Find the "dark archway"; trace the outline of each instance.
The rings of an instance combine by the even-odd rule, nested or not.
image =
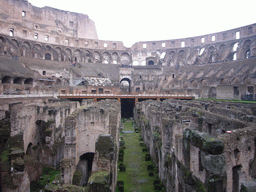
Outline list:
[[[154,65],[154,61],[153,60],[149,60],[148,63],[148,65]]]
[[[22,78],[18,77],[14,79],[13,83],[16,84],[22,84]]]
[[[122,92],[126,92],[130,93],[131,91],[131,80],[128,78],[123,78],[120,82],[120,89]]]
[[[121,117],[124,118],[128,118],[133,117],[133,110],[135,106],[135,99],[123,99],[122,97],[121,102]]]
[[[50,53],[46,53],[45,56],[45,60],[51,60],[51,54]]]
[[[92,166],[94,157],[94,153],[90,152],[88,153],[86,153],[80,156],[80,160],[76,168],[76,171],[73,177],[73,180],[72,184],[76,185],[83,186],[87,185],[87,182],[91,173],[92,169]],[[77,177],[76,176],[76,175],[81,175]]]
[[[3,76],[2,83],[6,83],[10,84],[11,82],[11,77],[9,76],[5,76],[4,78]]]
[[[28,84],[32,85],[33,83],[33,79],[31,78],[29,78],[25,80],[24,83],[24,84]]]

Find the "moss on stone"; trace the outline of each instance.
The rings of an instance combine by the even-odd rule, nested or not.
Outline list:
[[[183,134],[184,138],[185,139],[191,143],[193,145],[197,147],[203,151],[214,155],[222,154],[224,149],[224,145],[223,145],[222,141],[217,138],[216,138],[211,135],[197,131],[198,130],[186,129]]]
[[[81,179],[82,175],[81,172],[77,171],[76,170],[73,176],[72,183],[74,185],[75,185],[79,186]]]
[[[108,184],[110,175],[109,172],[105,171],[99,171],[101,172],[96,172],[92,173],[89,179],[88,183],[91,184],[95,183],[102,184]]]

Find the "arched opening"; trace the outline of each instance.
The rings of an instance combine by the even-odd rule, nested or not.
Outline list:
[[[154,61],[153,60],[149,60],[148,63],[148,65],[154,65]]]
[[[86,153],[80,156],[80,160],[76,168],[76,170],[74,174],[72,184],[74,185],[83,186],[87,185],[87,182],[92,170],[92,166],[94,157],[94,153],[90,152],[88,153]]]
[[[28,84],[32,85],[33,83],[33,79],[31,78],[27,78],[29,79],[25,79],[24,84]]]
[[[251,50],[249,48],[245,53],[245,58],[247,59],[251,57]]]
[[[215,87],[211,87],[208,93],[208,98],[214,98],[215,99],[217,95],[216,88]]]
[[[18,77],[14,79],[13,83],[16,84],[22,84],[22,78]]]
[[[120,82],[120,90],[125,93],[130,93],[131,91],[131,80],[128,78],[123,78]]]
[[[2,83],[6,83],[10,84],[11,82],[11,77],[9,76],[5,76],[4,78],[3,76]]]
[[[51,60],[51,54],[50,53],[46,53],[45,56],[45,60]]]
[[[28,147],[27,148],[26,153],[27,155],[31,155],[32,153],[32,143],[29,143]]]

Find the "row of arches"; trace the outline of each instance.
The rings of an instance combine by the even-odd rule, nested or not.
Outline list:
[[[130,64],[132,60],[130,53],[126,51],[115,51],[97,50],[93,50],[78,48],[72,48],[60,46],[55,46],[42,44],[26,41],[20,41],[20,42],[15,39],[10,39],[4,36],[0,36],[0,53],[8,55],[28,57],[41,59],[58,61],[75,62],[101,63],[108,64]]]
[[[189,47],[182,49],[171,49],[163,51],[161,54],[165,53],[165,56],[160,64],[164,63],[168,66],[175,66],[177,65],[182,66],[188,64],[193,65],[191,64],[196,64],[213,63],[225,61],[240,60],[247,59],[256,56],[256,37],[248,39],[241,39],[226,43],[219,43],[207,45],[203,47],[195,47],[189,48]],[[151,65],[155,65],[151,60],[146,64]]]
[[[4,76],[2,79],[2,83],[5,84],[13,84],[11,83],[15,84],[19,84],[21,85],[23,84],[32,85],[34,80],[31,78],[26,78],[18,77],[12,78],[9,76]]]

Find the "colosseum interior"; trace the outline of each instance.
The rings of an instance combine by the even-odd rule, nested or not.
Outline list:
[[[61,172],[53,182],[43,187],[43,191],[89,191],[93,192],[116,191],[122,118],[133,118],[135,123],[155,165],[158,169],[158,176],[164,186],[166,192],[199,192],[203,191],[216,192],[256,192],[256,96],[256,23],[246,26],[221,32],[188,38],[162,41],[152,41],[138,42],[129,47],[125,47],[122,41],[107,41],[98,39],[95,23],[86,15],[47,7],[39,8],[32,5],[27,0],[1,0],[0,7],[0,148],[1,155],[0,168],[0,191],[29,192],[33,184],[42,178],[44,167]]]

